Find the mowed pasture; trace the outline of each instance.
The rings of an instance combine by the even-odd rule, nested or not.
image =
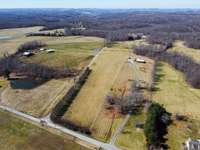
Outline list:
[[[194,88],[187,84],[185,80],[184,75],[178,71],[174,69],[169,65],[165,63],[160,63],[160,64],[157,69],[157,77],[156,90],[153,94],[153,100],[154,100],[159,103],[164,105],[164,106],[169,112],[174,113],[178,113],[189,116],[192,118],[200,119],[200,110],[199,112],[200,104],[200,90]]]
[[[55,135],[34,125],[32,125],[17,118],[6,112],[4,112],[0,110],[0,149],[3,150],[81,150],[88,150],[88,149],[74,142],[71,137],[65,136],[61,136]]]
[[[69,109],[66,113],[63,118],[67,120],[69,120],[81,126],[90,127],[88,128],[92,127],[93,131],[93,134],[99,130],[104,130],[103,128],[109,129],[110,125],[110,123],[109,122],[107,127],[107,123],[103,121],[101,125],[95,126],[95,121],[100,114],[105,102],[105,98],[108,93],[112,87],[116,79],[124,64],[127,60],[129,55],[129,50],[127,49],[111,48],[105,48],[97,58],[94,62],[91,67],[92,68],[92,72],[89,77],[87,81],[79,93]],[[105,116],[111,119],[109,121],[113,118],[109,116]]]

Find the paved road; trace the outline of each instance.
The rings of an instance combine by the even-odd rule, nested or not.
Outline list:
[[[115,145],[115,143],[119,134],[121,133],[129,119],[131,115],[129,114],[128,114],[118,128],[115,132],[110,142],[110,145]]]
[[[42,120],[43,121],[46,121],[45,126],[56,129],[62,132],[70,135],[79,139],[88,143],[97,147],[98,148],[102,148],[106,150],[121,150],[113,145],[99,141],[82,134],[76,132],[72,130],[70,130],[66,128],[52,122],[49,117],[43,118],[42,119],[36,118],[32,116],[26,114],[15,110],[15,109],[10,108],[6,106],[0,105],[0,109],[1,109],[8,112],[12,113],[18,116],[22,117],[31,121],[35,123],[36,123],[40,124]]]

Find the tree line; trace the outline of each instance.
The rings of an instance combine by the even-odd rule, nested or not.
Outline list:
[[[67,93],[64,97],[55,107],[52,112],[50,117],[52,121],[63,126],[73,130],[76,131],[86,134],[91,134],[91,132],[89,128],[85,127],[83,127],[72,122],[62,118],[65,113],[71,105],[73,101],[76,97],[79,92],[86,81],[88,77],[92,70],[90,68],[86,68],[74,85],[69,89]]]
[[[167,52],[167,50],[165,47],[153,45],[140,45],[134,47],[134,53],[145,56],[162,61],[166,62],[173,66],[176,69],[185,74],[186,80],[189,84],[195,88],[200,88],[200,64],[196,63],[193,59],[189,57],[176,52]]]

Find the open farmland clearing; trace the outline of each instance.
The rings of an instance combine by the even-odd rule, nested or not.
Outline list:
[[[104,43],[98,42],[81,42],[79,43],[71,43],[59,44],[47,46],[47,49],[53,49],[56,51],[53,53],[48,53],[44,51],[40,52],[39,52],[35,55],[31,57],[22,57],[21,59],[26,62],[31,63],[35,63],[45,65],[52,67],[56,67],[63,68],[67,67],[68,68],[81,69],[88,65],[91,60],[93,57],[93,50],[97,48],[102,48],[103,44]]]
[[[153,65],[153,61],[145,57],[142,57],[148,62],[145,64],[136,64],[134,65],[127,62],[129,56],[134,58],[139,57],[131,53],[126,43],[119,43],[113,47],[104,49],[97,59],[91,67],[93,71],[85,84],[69,109],[64,116],[64,119],[71,121],[76,124],[82,126],[89,127],[92,131],[92,136],[96,138],[104,141],[108,141],[112,136],[119,125],[123,120],[124,116],[120,115],[117,110],[110,110],[106,109],[105,104],[105,98],[110,91],[119,92],[125,90],[127,95],[134,80],[136,80],[136,66],[141,75],[141,79],[148,83],[151,78],[151,70]]]
[[[74,83],[74,78],[69,78],[65,79],[59,79],[51,80],[47,81],[36,87],[29,89],[18,88],[14,88],[10,85],[7,86],[4,91],[2,89],[1,99],[1,103],[5,105],[13,108],[20,111],[27,113],[36,117],[42,117],[48,114],[53,108],[63,97],[69,89]],[[74,37],[68,37],[65,44],[60,44],[58,43],[54,45],[48,45],[47,48],[51,48],[55,49],[55,53],[48,53],[44,51],[40,51],[33,56],[29,57],[28,58],[24,56],[19,58],[23,61],[28,63],[32,63],[46,65],[50,67],[60,68],[62,69],[66,67],[70,69],[75,69],[82,70],[85,66],[89,64],[89,63],[93,57],[93,49],[100,48],[102,47],[103,43],[89,37]],[[72,39],[75,39],[73,44]]]
[[[184,75],[180,72],[172,68],[169,64],[165,63],[159,63],[158,67],[157,68],[157,72],[156,91],[153,92],[153,100],[154,100],[159,103],[164,105],[164,106],[168,111],[174,115],[178,113],[179,114],[189,117],[189,121],[177,121],[175,118],[173,122],[170,126],[169,125],[167,137],[168,139],[167,143],[170,149],[178,150],[182,148],[182,143],[186,141],[187,139],[191,137],[196,138],[200,138],[200,117],[199,119],[200,114],[199,110],[200,104],[200,90],[192,87],[185,81]]]
[[[158,72],[157,76],[158,76],[160,81],[156,82],[156,87],[157,91],[155,91],[153,95],[153,99],[157,102],[164,105],[168,111],[174,113],[178,113],[190,116],[190,117],[200,119],[200,114],[199,110],[200,104],[199,98],[200,100],[200,90],[198,89],[193,88],[189,85],[187,84],[183,75],[183,74],[178,71],[174,69],[169,65],[165,63],[161,63],[158,67]]]
[[[0,46],[1,44],[0,51],[0,57],[4,55],[3,54],[7,52],[10,54],[15,53],[20,45],[25,43],[28,42],[36,40],[46,43],[48,45],[52,45],[68,43],[72,43],[89,42],[103,42],[103,40],[102,38],[92,37],[76,36],[58,37],[39,36],[36,36],[26,37],[26,33],[37,32],[43,27],[31,27],[29,28],[22,28],[8,29],[4,29],[0,30],[0,35],[15,37],[13,39],[5,40],[0,41]]]
[[[64,119],[69,120],[79,125],[89,127],[93,124],[93,122],[97,115],[101,110],[104,104],[106,95],[107,95],[113,84],[124,63],[127,59],[130,52],[126,49],[119,49],[105,48],[103,51],[96,60],[91,67],[92,68],[92,72],[89,77],[87,81],[81,90],[71,106],[64,116]]]

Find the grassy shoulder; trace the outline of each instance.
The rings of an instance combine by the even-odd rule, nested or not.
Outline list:
[[[137,122],[144,123],[145,121],[146,115],[144,112],[143,114],[137,115],[132,115],[121,134],[118,136],[116,145],[123,149],[130,150],[145,150],[146,148],[146,141],[144,133],[142,129],[139,129],[135,126]]]
[[[37,149],[44,150],[53,150],[57,149],[62,150],[80,150],[80,149],[84,150],[88,150],[89,149],[83,147],[68,139],[60,137],[61,136],[54,135],[46,131],[35,126],[18,119],[11,115],[7,113],[0,110],[0,149],[5,150],[39,150]]]

